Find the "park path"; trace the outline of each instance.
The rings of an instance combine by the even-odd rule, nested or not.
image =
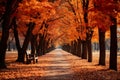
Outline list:
[[[71,68],[71,65],[69,61],[65,56],[66,53],[64,53],[66,52],[60,49],[56,49],[54,50],[49,53],[48,53],[44,56],[42,57],[46,57],[44,59],[46,65],[44,65],[44,74],[45,74],[42,79],[47,80],[72,80],[73,78],[73,73],[74,73]]]
[[[65,51],[61,49],[56,49],[44,55],[38,57],[38,63],[34,64],[33,63],[29,64],[17,63],[12,61],[15,61],[17,57],[16,58],[17,54],[15,53],[7,53],[6,60],[8,69],[6,69],[0,70],[0,80],[120,80],[120,64],[118,64],[118,71],[110,70],[109,70],[107,65],[105,66],[96,65],[98,62],[98,54],[96,53],[93,54],[93,62],[91,63],[87,62],[87,60],[83,59]],[[118,61],[120,61],[120,57],[118,57]]]

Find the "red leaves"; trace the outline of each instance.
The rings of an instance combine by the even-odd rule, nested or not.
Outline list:
[[[111,15],[114,16],[116,15],[116,12],[114,12],[118,10],[118,5],[119,7],[118,3],[113,0],[94,0],[94,5],[95,9],[96,9],[103,12],[105,14]]]
[[[90,22],[90,25],[96,26],[101,29],[103,30],[101,31],[105,31],[109,29],[109,28],[112,24],[110,17],[110,16],[115,17],[116,17],[118,10],[118,6],[119,6],[117,2],[114,1],[116,0],[93,0],[94,6],[94,8],[90,9],[91,13],[93,12],[94,13],[90,16],[89,20],[90,18],[89,24]]]
[[[99,28],[103,30],[104,31],[108,30],[110,26],[111,24],[112,26],[112,23],[109,16],[102,13],[103,12],[97,11],[95,12],[94,12],[90,14],[89,15],[89,26],[94,26]]]

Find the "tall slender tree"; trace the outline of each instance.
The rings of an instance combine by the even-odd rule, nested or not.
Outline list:
[[[99,42],[100,50],[99,61],[99,65],[105,65],[105,60],[106,56],[105,51],[105,32],[100,29],[99,30]]]
[[[113,17],[112,16],[112,20],[114,24],[114,26],[113,24],[110,28],[110,40],[111,38],[110,43],[110,58],[109,65],[110,63],[109,68],[117,71],[117,19]]]

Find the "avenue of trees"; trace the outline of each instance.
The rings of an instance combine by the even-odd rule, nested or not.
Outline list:
[[[117,26],[119,22],[119,20],[118,20],[120,16],[118,16],[120,9],[120,1],[118,0],[1,0],[0,3],[0,8],[1,6],[0,13],[0,69],[7,68],[5,60],[6,50],[9,42],[8,40],[10,37],[12,41],[13,40],[13,36],[9,35],[11,34],[11,31],[14,36],[14,39],[16,44],[16,46],[18,53],[18,57],[16,61],[24,63],[26,58],[28,45],[31,45],[31,54],[36,55],[43,55],[48,51],[54,46],[56,47],[61,46],[65,50],[84,59],[88,59],[88,62],[92,62],[92,41],[93,41],[98,37],[100,38],[98,39],[100,51],[99,54],[99,65],[106,65],[105,60],[106,56],[105,49],[105,40],[106,38],[105,33],[107,33],[111,36],[107,37],[110,38],[110,55],[109,68],[117,71]],[[96,38],[96,33],[98,34]]]

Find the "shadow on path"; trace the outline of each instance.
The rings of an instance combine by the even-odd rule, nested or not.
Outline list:
[[[71,66],[68,60],[68,59],[65,58],[62,50],[61,49],[57,49],[50,52],[51,53],[46,54],[46,56],[48,60],[49,61],[45,63],[47,64],[45,69],[45,71],[44,69],[45,75],[43,79],[46,78],[44,79],[57,80],[55,79],[59,80],[61,79],[62,80],[68,80],[72,79],[73,75],[72,76],[73,72],[71,69]],[[50,58],[49,56],[50,54]]]

